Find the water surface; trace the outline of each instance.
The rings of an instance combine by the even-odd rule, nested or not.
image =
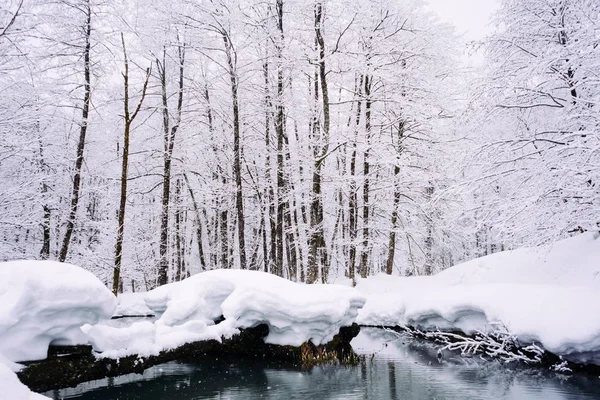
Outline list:
[[[204,360],[196,362],[173,362],[153,367],[141,374],[134,374],[80,384],[76,387],[45,393],[49,397],[56,399],[112,400],[155,399],[185,400],[192,399],[442,399],[536,399],[552,400],[573,399],[600,399],[600,377],[585,375],[568,376],[535,368],[508,366],[445,354],[440,361],[434,345],[378,329],[364,329],[352,343],[357,353],[365,355],[365,360],[355,367],[325,366],[303,371],[289,366],[244,360]]]

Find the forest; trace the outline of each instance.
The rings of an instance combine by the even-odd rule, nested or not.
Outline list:
[[[543,244],[600,227],[600,3],[596,0],[500,0],[491,34],[481,41],[466,43],[449,24],[444,23],[419,0],[269,0],[120,0],[2,0],[0,12],[0,261],[20,259],[59,260],[83,266],[114,291],[145,291],[204,270],[226,268],[261,270],[301,283],[332,282],[377,274],[430,275],[460,262],[499,251]],[[472,54],[481,55],[481,62],[464,62]]]

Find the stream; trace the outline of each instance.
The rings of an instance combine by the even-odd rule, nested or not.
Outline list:
[[[150,368],[142,374],[133,374],[83,383],[74,388],[69,388],[43,393],[54,399],[116,400],[155,399],[181,400],[202,399],[456,399],[600,399],[600,377],[582,374],[567,375],[531,367],[487,362],[476,358],[465,358],[448,353],[438,360],[436,345],[375,328],[363,328],[352,344],[356,352],[364,356],[364,360],[357,366],[321,366],[305,371],[286,365],[258,362],[250,360],[206,360],[190,362],[171,362]]]

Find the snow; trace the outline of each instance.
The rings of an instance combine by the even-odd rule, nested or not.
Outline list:
[[[162,350],[171,349],[188,342],[213,339],[218,341],[238,333],[240,329],[253,327],[263,323],[269,325],[269,335],[265,338],[266,343],[297,346],[310,340],[316,345],[330,341],[342,326],[349,326],[355,321],[359,308],[365,304],[365,298],[355,289],[340,285],[309,285],[296,283],[273,275],[257,271],[239,270],[212,270],[195,275],[185,280],[156,288],[145,295],[145,303],[158,318],[154,321],[143,321],[125,327],[111,326],[105,323],[84,327],[95,350],[105,357],[116,358],[131,354],[152,355]],[[219,323],[213,322],[221,317],[225,319]]]
[[[110,318],[116,306],[116,299],[103,283],[91,273],[73,265],[50,261],[14,261],[0,263],[0,352],[11,361],[25,361],[46,359],[49,344],[75,345],[87,343],[87,338],[80,328],[83,324],[94,324],[103,318]]]
[[[395,277],[380,275],[359,281],[357,289],[367,296],[367,303],[359,312],[357,322],[363,325],[410,326],[426,330],[439,329],[443,330],[458,329],[466,333],[472,333],[477,330],[505,329],[525,343],[536,342],[549,351],[574,361],[600,364],[600,241],[597,233],[587,233],[549,245],[503,252],[476,259],[450,268],[436,275],[428,277]]]
[[[144,300],[145,292],[141,292],[137,293],[123,293],[119,294],[117,298],[118,304],[116,309],[113,316],[148,316],[153,315],[153,311],[147,306]]]
[[[228,338],[245,328],[267,323],[269,330],[266,343],[297,346],[310,340],[317,345],[330,341],[340,328],[356,322],[362,325],[409,326],[425,330],[460,330],[466,333],[502,329],[518,337],[522,343],[536,343],[568,360],[600,364],[600,234],[587,233],[546,246],[502,252],[463,263],[431,277],[397,277],[380,275],[360,280],[357,288],[341,285],[309,285],[296,283],[264,272],[241,270],[214,270],[201,273],[184,280],[159,287],[149,292],[123,294],[117,299],[93,274],[73,265],[47,261],[20,261],[0,263],[0,354],[1,381],[15,383],[9,372],[19,367],[14,362],[46,358],[48,344],[75,344],[90,343],[101,357],[117,358],[129,355],[149,356],[190,342]],[[112,315],[155,315],[132,324],[131,319],[109,320]]]
[[[19,370],[22,367],[12,362],[0,353],[0,388],[3,398],[14,400],[38,400],[49,399],[49,398],[36,393],[31,392],[27,387],[20,382],[15,372]]]

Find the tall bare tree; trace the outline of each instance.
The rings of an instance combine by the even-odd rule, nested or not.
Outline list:
[[[317,123],[313,124],[315,128],[320,126],[320,138],[315,137],[314,162],[312,184],[310,222],[311,227],[308,263],[307,283],[314,283],[318,278],[320,268],[323,282],[327,281],[327,251],[323,224],[322,183],[322,172],[323,164],[327,155],[329,144],[330,119],[325,50],[325,43],[323,35],[324,20],[322,3],[318,1],[314,7],[314,16],[315,40],[318,54],[317,73],[315,79],[315,95],[318,96],[317,80],[320,84],[323,120],[322,126]]]
[[[90,0],[85,0],[76,8],[85,14],[85,22],[83,27],[84,35],[83,61],[84,75],[84,96],[82,102],[82,116],[80,124],[79,136],[77,148],[72,187],[70,207],[66,223],[66,227],[59,255],[59,261],[64,262],[67,258],[73,232],[76,220],[80,196],[81,176],[83,164],[90,105],[91,85],[91,67],[90,54],[91,50],[92,16],[92,10]]]
[[[159,253],[158,285],[163,285],[168,283],[168,272],[169,266],[168,249],[169,227],[169,212],[173,154],[176,136],[181,123],[183,103],[184,83],[185,45],[181,43],[177,46],[178,62],[178,79],[177,102],[174,121],[171,124],[171,119],[168,101],[166,48],[163,49],[163,55],[162,60],[156,60],[161,91],[163,122],[163,175],[161,209],[161,219]]]
[[[130,97],[129,88],[129,62],[126,49],[124,36],[121,32],[121,40],[123,49],[124,63],[124,70],[123,74],[124,88],[123,106],[124,114],[124,132],[122,162],[121,174],[120,197],[118,216],[118,221],[117,238],[115,248],[115,261],[113,273],[113,293],[117,295],[120,284],[120,275],[122,260],[125,221],[125,215],[127,199],[127,189],[129,158],[130,137],[131,127],[139,112],[143,104],[145,98],[151,71],[150,67],[146,70],[146,74],[141,93],[140,100],[132,113],[129,108]]]
[[[245,224],[244,205],[241,166],[241,139],[239,115],[239,106],[238,93],[239,81],[237,71],[237,55],[229,36],[227,30],[222,30],[221,34],[223,39],[227,61],[229,75],[231,87],[233,118],[234,159],[233,164],[233,170],[236,189],[236,207],[238,230],[238,241],[240,269],[247,269],[246,257],[245,234]]]

